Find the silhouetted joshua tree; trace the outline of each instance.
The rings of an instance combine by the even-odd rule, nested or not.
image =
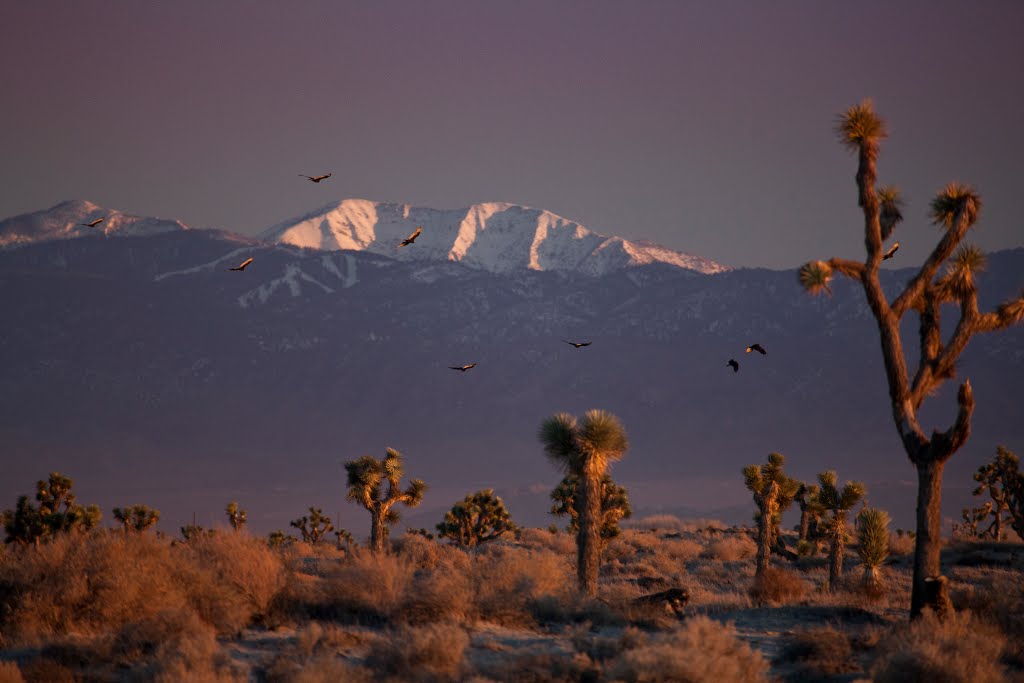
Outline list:
[[[331,519],[323,514],[321,508],[316,508],[311,506],[309,509],[309,515],[289,522],[291,526],[299,530],[302,540],[312,545],[316,545],[326,534],[334,530]]]
[[[126,532],[141,533],[153,527],[158,523],[160,516],[160,511],[141,504],[137,504],[122,508],[114,508],[112,512],[115,520],[122,524],[123,530]]]
[[[472,548],[489,541],[495,540],[508,533],[515,534],[519,529],[512,521],[510,514],[500,497],[495,496],[493,489],[486,489],[466,496],[463,500],[456,503],[445,515],[443,521],[436,526],[439,537],[450,539],[462,547]]]
[[[621,534],[620,521],[631,516],[632,512],[627,490],[614,482],[610,475],[606,473],[601,479],[600,488],[600,535],[603,545]],[[569,533],[577,533],[579,529],[578,478],[568,474],[550,494],[553,503],[549,512],[553,515],[570,517],[568,528]]]
[[[752,491],[754,500],[758,510],[756,517],[758,528],[757,550],[755,576],[761,576],[768,567],[771,548],[775,542],[782,509],[793,501],[802,483],[783,474],[784,456],[778,453],[770,453],[766,465],[750,465],[742,468],[746,487]]]
[[[398,451],[392,448],[387,448],[385,458],[381,461],[368,455],[345,463],[348,484],[347,499],[360,504],[370,512],[372,521],[370,541],[370,547],[374,553],[382,553],[387,530],[385,525],[393,525],[399,521],[400,515],[394,506],[399,503],[409,507],[419,506],[427,487],[421,479],[413,479],[405,490],[400,489],[400,480],[403,474],[402,457]],[[382,488],[387,483],[386,494]]]
[[[78,504],[72,491],[73,480],[56,472],[51,472],[47,480],[39,480],[36,485],[36,499],[38,506],[32,505],[27,496],[19,496],[15,509],[0,513],[0,524],[6,532],[6,543],[37,544],[47,536],[75,531],[85,531],[95,528],[103,516],[97,505],[82,506]]]
[[[1007,483],[1012,490],[1015,478],[1019,476],[1019,461],[1017,456],[1003,446],[999,444],[996,456],[993,461],[979,467],[972,477],[978,484],[972,494],[976,496],[981,495],[987,491],[991,499],[988,512],[994,518],[988,529],[977,534],[982,537],[989,536],[1000,542],[1004,538],[1003,524],[1004,517],[1009,513],[1009,505]],[[985,520],[983,515],[979,521]]]
[[[239,531],[244,528],[247,520],[247,511],[240,508],[239,504],[235,501],[232,501],[227,504],[225,511],[230,525],[235,531]]]
[[[844,553],[847,533],[847,523],[849,511],[866,496],[866,488],[862,482],[847,482],[842,489],[838,489],[838,474],[834,471],[827,471],[818,475],[820,488],[817,500],[823,510],[831,513],[830,518],[825,521],[823,530],[830,542],[829,561],[829,591],[835,591],[838,580],[842,574]]]
[[[568,413],[559,413],[543,421],[539,429],[538,436],[550,461],[562,471],[577,477],[581,483],[578,489],[579,531],[576,536],[578,586],[582,594],[588,597],[595,597],[597,593],[601,548],[601,512],[600,483],[610,464],[621,459],[628,448],[628,439],[624,428],[617,417],[603,410],[589,410],[580,421]]]
[[[970,381],[964,381],[957,394],[958,414],[952,426],[944,432],[936,430],[929,436],[918,422],[918,413],[925,398],[935,393],[942,383],[955,376],[957,360],[974,334],[999,330],[1020,322],[1024,316],[1024,294],[999,306],[994,312],[980,313],[975,275],[985,266],[983,252],[971,246],[958,247],[980,215],[981,199],[971,186],[951,182],[930,202],[930,219],[944,231],[930,255],[897,296],[889,301],[879,281],[879,266],[883,257],[883,243],[903,218],[898,193],[894,188],[877,188],[876,162],[887,130],[868,100],[842,113],[835,128],[841,143],[858,155],[857,185],[858,202],[864,217],[866,256],[864,263],[840,258],[807,263],[800,269],[799,280],[810,293],[828,292],[833,273],[839,273],[861,284],[878,328],[894,423],[906,453],[918,472],[917,530],[910,617],[916,618],[930,601],[939,613],[948,609],[948,597],[926,586],[926,579],[939,579],[941,536],[940,500],[943,466],[967,440],[975,404]],[[919,317],[919,364],[912,377],[908,371],[900,330],[900,320],[912,310]],[[945,302],[959,307],[959,320],[951,333],[943,340],[940,315]]]

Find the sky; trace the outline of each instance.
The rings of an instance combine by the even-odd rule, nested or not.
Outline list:
[[[1024,87],[1023,2],[958,2],[743,2],[518,0],[514,2],[447,1],[163,2],[92,1],[87,3],[0,1],[0,218],[42,209],[67,199],[88,199],[108,208],[252,234],[347,196],[449,209],[484,201],[504,201],[547,209],[602,233],[652,241],[734,266],[789,268],[816,257],[863,256],[863,233],[856,206],[855,159],[834,138],[837,113],[870,96],[890,131],[879,161],[880,181],[903,188],[907,220],[898,232],[903,266],[923,260],[937,235],[927,220],[927,200],[949,180],[975,184],[985,204],[973,240],[986,251],[1024,245]],[[334,176],[317,186],[297,176],[329,172]]]

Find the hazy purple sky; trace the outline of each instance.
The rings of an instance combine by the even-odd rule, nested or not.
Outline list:
[[[22,2],[0,1],[0,217],[44,208],[65,199],[82,198],[131,213],[179,218],[189,224],[252,233],[335,200],[351,196],[452,209],[480,201],[506,201],[549,209],[603,233],[650,240],[735,265],[791,267],[812,257],[863,254],[853,182],[854,160],[833,141],[835,114],[865,97],[872,97],[892,132],[880,159],[880,180],[901,185],[909,201],[900,238],[902,265],[922,258],[936,231],[925,222],[927,201],[947,180],[975,183],[985,202],[975,241],[986,249],[1024,245],[1024,2],[612,2],[588,1],[444,2]],[[334,172],[328,182],[314,186],[296,174]]]

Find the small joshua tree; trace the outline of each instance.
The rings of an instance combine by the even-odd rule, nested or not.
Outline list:
[[[153,527],[158,523],[160,516],[160,511],[141,504],[137,504],[122,508],[118,507],[113,509],[113,516],[122,526],[125,532],[141,533]]]
[[[239,531],[244,528],[247,520],[247,511],[240,508],[238,502],[232,501],[227,504],[225,511],[230,525],[235,531]]]
[[[830,292],[830,281],[836,272],[861,284],[878,327],[893,419],[904,449],[918,473],[917,524],[910,617],[919,617],[926,605],[941,613],[948,609],[948,597],[931,587],[946,583],[940,580],[941,518],[941,488],[944,463],[968,441],[975,402],[970,381],[963,382],[957,394],[958,416],[948,429],[927,434],[918,419],[923,402],[956,374],[956,363],[973,335],[1001,330],[1024,321],[1024,293],[983,314],[979,309],[976,275],[984,268],[984,255],[976,247],[960,245],[981,214],[981,199],[973,187],[951,182],[931,201],[930,219],[944,232],[926,260],[896,297],[890,300],[881,286],[878,270],[883,259],[883,241],[888,239],[904,216],[896,188],[877,188],[877,160],[887,128],[869,100],[852,107],[840,116],[836,129],[841,144],[858,155],[856,179],[858,204],[863,214],[866,257],[863,262],[837,258],[807,263],[799,271],[800,282],[809,293]],[[912,310],[918,317],[919,352],[917,369],[911,375],[904,352],[900,322]],[[960,316],[954,329],[943,340],[941,322],[944,303],[956,305]]]
[[[403,474],[402,455],[394,448],[387,448],[384,460],[378,460],[369,455],[345,463],[348,484],[347,499],[361,505],[371,513],[371,525],[370,549],[377,554],[383,551],[387,530],[386,525],[392,525],[398,522],[401,516],[394,506],[399,503],[411,508],[419,505],[427,487],[421,479],[413,479],[405,490],[400,489],[400,480]],[[387,482],[387,491],[382,490]]]
[[[497,539],[507,533],[515,533],[519,528],[511,521],[511,516],[500,497],[495,496],[493,489],[486,489],[466,496],[463,500],[456,503],[450,511],[446,512],[443,521],[436,526],[439,537],[450,539],[462,547],[473,548],[483,543]]]
[[[282,530],[275,530],[268,535],[268,543],[269,547],[277,549],[285,546],[289,538]]]
[[[992,502],[987,500],[983,505],[977,508],[966,508],[962,509],[962,523],[953,523],[953,532],[954,538],[964,538],[975,539],[979,537],[979,533],[978,529],[979,525],[985,521],[993,511]]]
[[[829,590],[833,592],[842,573],[844,552],[846,542],[848,513],[866,494],[866,488],[862,482],[847,482],[841,490],[837,488],[838,477],[836,471],[827,471],[819,474],[820,491],[817,499],[824,510],[831,512],[831,516],[825,523],[824,531],[830,541],[829,564]]]
[[[762,576],[769,565],[769,559],[772,547],[775,542],[782,510],[793,501],[801,486],[800,482],[787,476],[783,472],[784,456],[778,453],[770,453],[766,465],[750,465],[742,469],[746,487],[753,492],[753,497],[758,509],[756,516],[758,527],[758,534],[755,576]]]
[[[621,534],[620,521],[631,516],[632,512],[627,490],[614,482],[610,475],[606,473],[601,479],[600,490],[601,505],[600,520],[600,537],[603,545]],[[553,504],[549,512],[556,516],[569,516],[568,532],[577,533],[579,528],[578,489],[578,478],[568,474],[550,494]]]
[[[211,536],[214,534],[214,530],[207,530],[203,527],[193,523],[180,527],[180,532],[184,541],[187,542],[197,539],[203,536]]]
[[[312,545],[316,545],[321,539],[321,538],[334,529],[331,519],[322,513],[322,509],[310,506],[309,511],[309,515],[289,522],[291,526],[299,530],[302,540]]]
[[[891,520],[887,512],[881,509],[865,508],[858,514],[858,542],[857,553],[864,567],[863,586],[872,591],[877,591],[882,587],[879,568],[888,556],[889,548],[889,533],[888,526]]]
[[[600,483],[610,464],[621,459],[628,448],[628,439],[624,428],[617,417],[603,410],[589,410],[580,421],[568,413],[558,413],[543,421],[538,432],[538,437],[550,461],[562,471],[576,476],[580,482],[578,489],[579,531],[576,535],[577,549],[577,574],[579,591],[586,597],[596,597],[601,555],[600,528],[601,524],[600,501]]]
[[[0,513],[0,521],[5,530],[7,543],[38,544],[41,539],[54,534],[90,530],[97,526],[103,514],[97,505],[84,506],[77,504],[72,490],[73,480],[56,472],[51,472],[47,480],[38,480],[36,487],[36,499],[39,506],[33,506],[26,495],[19,497],[15,509]]]
[[[988,506],[988,513],[994,518],[988,529],[976,535],[993,537],[996,541],[1004,540],[1003,524],[1004,517],[1009,511],[1007,484],[1012,488],[1015,478],[1019,476],[1019,461],[1016,455],[1000,444],[994,461],[979,467],[973,476],[978,485],[973,492],[976,497],[988,491],[992,502]],[[976,513],[982,508],[975,508]],[[983,521],[984,517],[977,521]]]
[[[801,513],[798,531],[799,535],[798,542],[808,542],[818,535],[818,527],[820,523],[822,511],[817,502],[817,496],[820,488],[814,484],[801,483],[794,499],[798,504]]]

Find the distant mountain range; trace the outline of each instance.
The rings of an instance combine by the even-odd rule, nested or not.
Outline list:
[[[478,488],[496,488],[520,523],[547,524],[547,494],[561,477],[544,458],[534,435],[543,416],[603,407],[620,415],[630,434],[632,448],[612,474],[629,488],[637,514],[662,510],[743,518],[749,499],[739,469],[779,450],[792,474],[808,480],[823,469],[837,469],[841,478],[867,480],[871,503],[891,510],[904,528],[912,524],[914,476],[891,422],[875,324],[857,287],[836,281],[832,298],[809,298],[797,284],[795,271],[727,268],[693,257],[696,268],[671,259],[601,261],[600,252],[636,244],[598,235],[542,211],[492,204],[450,213],[348,200],[341,214],[326,210],[266,232],[266,242],[225,232],[190,229],[176,221],[130,217],[80,201],[0,222],[0,254],[0,435],[6,472],[0,480],[0,506],[8,507],[51,469],[74,476],[81,501],[109,507],[142,502],[162,508],[168,533],[197,513],[200,524],[220,523],[225,502],[239,499],[257,531],[282,528],[314,504],[361,536],[368,528],[368,515],[345,501],[343,461],[392,446],[406,454],[406,473],[431,485],[422,507],[408,513],[409,525],[432,526],[455,500]],[[1024,329],[974,339],[961,361],[959,375],[971,378],[978,403],[971,441],[947,466],[944,513],[953,518],[970,499],[970,472],[993,455],[997,443],[1024,452],[1024,432],[1017,395],[1024,384]],[[1024,248],[992,253],[980,284],[985,309],[1018,292],[1024,281]],[[922,423],[944,428],[952,418],[954,383],[929,402]],[[904,271],[883,271],[883,284],[890,293],[910,276]],[[102,215],[110,222],[103,232],[72,226]],[[424,233],[411,247],[393,248],[417,224]],[[743,353],[754,340],[766,346],[767,356]],[[244,272],[227,272],[249,256],[255,260]],[[904,333],[914,336],[917,321],[907,318]],[[447,367],[477,362],[466,374]],[[576,350],[562,340],[593,341]],[[737,374],[725,365],[730,357],[741,363]]]

